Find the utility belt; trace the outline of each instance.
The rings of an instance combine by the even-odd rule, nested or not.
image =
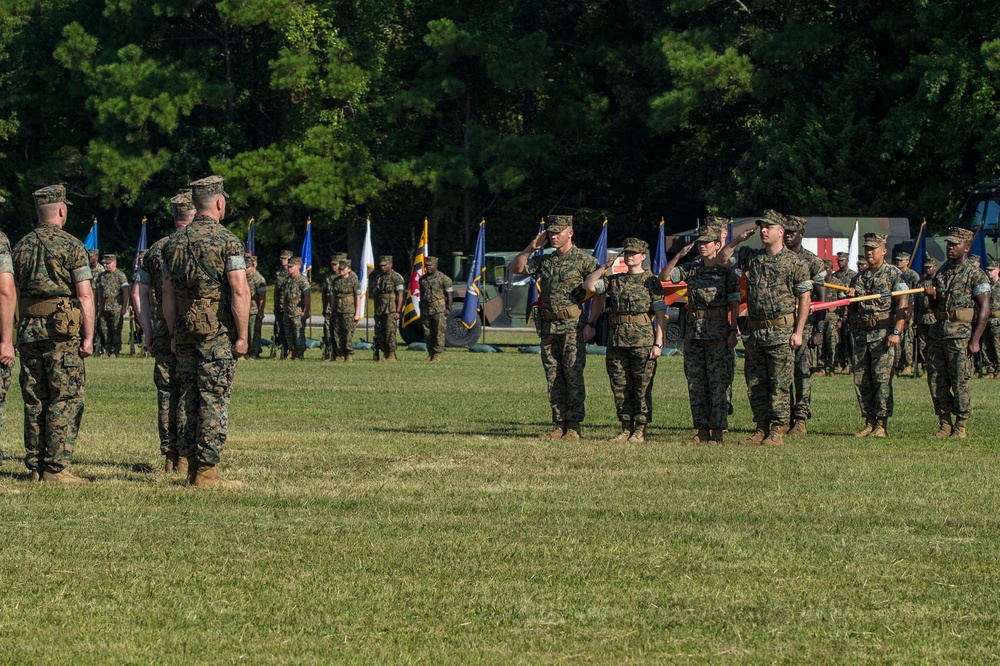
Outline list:
[[[716,307],[712,308],[689,310],[687,311],[685,317],[687,323],[692,323],[699,320],[706,319],[712,321],[729,321],[729,312],[727,307]]]
[[[445,298],[440,300],[427,300],[421,301],[421,309],[430,307],[437,308],[444,308],[446,304]]]
[[[557,311],[543,310],[541,312],[542,319],[545,321],[559,321],[577,319],[582,315],[582,308],[578,305],[573,305]]]
[[[884,315],[874,315],[866,316],[860,315],[856,318],[855,327],[858,330],[870,330],[884,328],[890,324],[891,320],[889,313]]]
[[[379,294],[378,297],[379,299],[388,301],[395,300],[395,294],[393,293],[389,293],[385,294]]]
[[[974,321],[975,308],[957,308],[953,310],[934,310],[935,320],[940,321],[970,323]]]
[[[39,298],[22,297],[19,306],[21,317],[40,317],[45,318],[52,317],[55,333],[61,336],[74,337],[79,334],[82,327],[82,315],[78,301],[67,296],[56,296]]]
[[[210,336],[216,334],[221,326],[231,323],[231,314],[228,303],[224,302],[217,296],[209,296],[193,299],[178,297],[178,318],[177,322],[182,331],[199,336]]]
[[[633,324],[645,326],[650,324],[652,320],[648,312],[635,314],[614,314],[609,316],[609,322],[612,326],[616,326],[624,324]]]
[[[750,331],[764,329],[780,328],[792,326],[795,322],[795,314],[784,314],[773,318],[761,320],[747,320],[747,330]]]

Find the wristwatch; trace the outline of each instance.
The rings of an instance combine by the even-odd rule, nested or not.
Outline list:
[[[653,347],[654,346],[662,350],[663,349],[663,345],[659,343],[654,343]]]
[[[902,332],[899,329],[893,328],[891,332],[892,335],[901,336]]]

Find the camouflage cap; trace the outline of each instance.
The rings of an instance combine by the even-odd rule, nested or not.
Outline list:
[[[64,185],[58,184],[44,187],[34,192],[33,196],[35,200],[35,204],[38,206],[56,203],[64,203],[68,205],[73,205],[66,198],[66,191]]]
[[[113,254],[108,253],[101,256],[100,261],[103,264],[107,264],[116,261],[117,257]]]
[[[99,256],[100,254],[100,249],[98,248],[94,248],[89,250],[88,251],[89,256]]]
[[[180,190],[174,197],[173,196],[170,200],[174,213],[181,213],[196,209],[195,208],[192,202],[192,194],[190,189]]]
[[[623,245],[623,251],[626,252],[639,253],[648,254],[648,244],[643,240],[633,237],[629,237],[624,240]]]
[[[438,258],[433,256],[426,256],[425,259],[425,266],[438,266]]]
[[[848,261],[850,255],[846,252],[838,252],[836,255],[839,262],[843,263]]]
[[[245,262],[247,266],[257,266],[257,258],[255,255],[247,254],[246,253],[245,257]]]
[[[968,259],[971,263],[975,264],[979,264],[980,262],[980,256],[976,254],[968,254]]]
[[[832,269],[834,263],[833,260],[829,259],[824,259],[823,262],[826,269],[828,270]]]
[[[554,233],[558,233],[573,226],[573,217],[569,215],[548,215],[547,218],[546,231]]]
[[[924,263],[925,267],[930,266],[934,266],[934,267],[938,266],[938,261],[934,256],[926,255]]]
[[[864,242],[863,246],[866,248],[875,248],[885,246],[887,239],[887,235],[875,233],[866,233],[864,236]]]
[[[351,259],[341,259],[338,263],[338,268],[342,270],[351,268]]]
[[[343,260],[347,258],[347,254],[342,252],[337,252],[332,255],[331,260],[331,264],[338,263]]]
[[[697,238],[697,242],[721,242],[721,230],[717,227],[708,226],[710,227],[702,227],[699,237]]]
[[[200,197],[218,194],[228,197],[228,193],[224,189],[224,181],[222,177],[216,175],[212,175],[192,182],[188,185],[191,189],[192,197]]]
[[[781,214],[773,210],[769,209],[764,212],[762,216],[758,217],[755,222],[758,226],[771,225],[777,225],[784,228],[787,223],[788,225],[787,219]]]
[[[289,250],[283,250],[280,254],[279,258],[282,259],[290,259],[293,255],[293,253]]]
[[[721,227],[723,228],[727,226],[729,222],[728,218],[724,218],[716,216],[707,216],[703,222],[702,227]]]
[[[297,266],[301,266],[303,262],[301,257],[293,257],[289,259],[288,264],[289,267]]]
[[[787,223],[784,225],[786,230],[792,232],[799,232],[805,229],[807,222],[806,218],[795,216],[786,216]]]
[[[999,261],[995,259],[994,260],[990,260],[987,264],[987,269],[990,270],[995,270],[1000,267],[1000,261]]]
[[[382,255],[379,261],[379,265],[387,265],[392,264],[393,260],[392,255]]]
[[[951,227],[948,231],[947,242],[952,243],[956,243],[971,242],[974,238],[975,234],[971,230],[958,227]]]
[[[910,259],[910,253],[903,251],[901,251],[896,253],[893,260],[897,262],[902,261],[906,261]]]

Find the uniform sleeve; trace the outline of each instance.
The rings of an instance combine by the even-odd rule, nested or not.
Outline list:
[[[683,268],[679,266],[675,266],[672,270],[669,276],[671,282],[676,284],[681,282],[686,281],[689,274],[689,270],[687,268]]]
[[[13,274],[13,267],[11,249],[9,241],[6,237],[1,234],[2,238],[0,242],[0,273],[9,273]]]
[[[741,297],[739,279],[734,270],[731,269],[727,271],[725,283],[726,291],[726,300],[730,303],[736,302],[737,303],[741,302]]]
[[[813,257],[811,260],[811,270],[813,283],[821,285],[826,280],[827,272],[823,263],[818,257]]]
[[[75,239],[69,258],[69,266],[71,270],[71,279],[75,283],[92,280],[92,275],[89,263],[89,256],[82,243]]]
[[[972,291],[974,297],[977,297],[985,293],[991,293],[991,286],[989,280],[985,274],[981,269],[977,269],[976,272],[975,277],[972,281],[974,285]]]
[[[453,283],[450,277],[444,276],[445,280],[444,282],[445,286],[445,293],[453,293],[454,289],[453,288]]]
[[[798,295],[811,292],[813,285],[807,268],[804,262],[798,261],[792,270],[793,292]]]
[[[542,261],[544,259],[544,255],[537,255],[533,252],[527,262],[525,270],[525,275],[534,275],[539,273],[541,269]]]
[[[225,247],[224,257],[225,263],[225,272],[230,272],[240,270],[246,271],[245,254],[245,249],[242,244],[234,235],[230,234]]]
[[[737,268],[743,271],[746,271],[746,266],[755,253],[755,249],[748,247],[739,247],[732,258],[732,265]]]

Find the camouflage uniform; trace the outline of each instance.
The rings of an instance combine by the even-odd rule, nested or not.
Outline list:
[[[121,298],[121,291],[128,288],[128,281],[124,272],[117,270],[106,270],[96,279],[97,291],[95,295],[100,306],[98,313],[98,335],[103,352],[109,355],[116,355],[121,353],[123,317]]]
[[[405,282],[403,277],[398,273],[390,269],[387,273],[379,272],[372,283],[371,292],[374,303],[375,326],[374,349],[375,360],[379,359],[380,352],[383,358],[395,358],[397,323],[395,316],[398,294],[405,292]],[[391,257],[383,257],[379,265],[387,265],[386,260],[391,261]]]
[[[791,423],[790,392],[794,379],[795,354],[788,341],[794,330],[798,296],[812,291],[812,284],[806,264],[793,252],[784,248],[775,255],[768,254],[766,250],[741,247],[735,257],[737,267],[741,269],[747,280],[747,329],[744,336],[745,354],[745,374],[753,417],[758,429],[767,432],[780,432]]]
[[[554,423],[581,423],[585,415],[585,395],[584,372],[586,361],[586,350],[583,335],[586,320],[581,306],[586,296],[582,281],[599,266],[597,259],[577,247],[573,247],[563,255],[556,253],[530,257],[525,273],[540,276],[541,324],[542,330],[541,351]],[[556,228],[550,221],[549,230]]]
[[[54,225],[41,224],[19,241],[12,251],[13,271],[19,294],[18,349],[21,361],[20,382],[24,403],[25,465],[30,471],[59,473],[70,464],[84,409],[85,377],[84,361],[80,355],[82,315],[76,297],[75,284],[92,278],[87,251],[79,240]],[[63,186],[50,186],[35,193],[35,200],[43,204],[66,200]]]
[[[267,287],[266,280],[258,269],[252,275],[248,275],[248,285],[250,289],[251,300],[250,311],[250,330],[248,350],[248,358],[259,359],[261,352],[261,340],[263,317],[259,315],[259,310],[257,302],[258,296],[262,294],[266,295]]]
[[[833,309],[836,319],[834,326],[836,329],[836,322],[840,322],[840,329],[835,331],[836,341],[833,347],[833,364],[827,367],[849,368],[852,364],[853,346],[853,338],[848,325],[846,309],[842,307]],[[834,283],[847,287],[858,273],[848,267],[847,253],[838,253],[839,269],[832,276]],[[831,299],[836,300],[843,297],[843,294],[834,294]],[[828,324],[827,329],[828,334],[831,329]],[[828,301],[832,295],[828,293]],[[843,254],[843,260],[839,259]]]
[[[293,359],[302,359],[306,348],[305,331],[305,323],[302,317],[303,302],[307,294],[311,294],[311,286],[307,277],[301,274],[295,275],[289,273],[282,290],[284,301],[284,314],[283,330],[285,334],[285,348],[291,351]]]
[[[443,353],[445,346],[445,334],[448,316],[447,305],[447,295],[453,291],[451,278],[437,270],[434,274],[426,274],[420,277],[420,320],[423,328],[428,355],[433,356]]]
[[[1000,378],[1000,330],[1000,280],[991,283],[990,309],[988,326],[982,340],[982,348],[986,354],[989,362],[993,367],[994,377]],[[991,261],[988,267],[992,272],[997,266],[997,262]]]
[[[912,301],[915,309],[912,316],[916,324],[916,357],[915,362],[927,367],[927,359],[928,337],[931,329],[936,321],[933,310],[930,306],[929,297],[924,293],[913,294]],[[933,277],[925,274],[922,278],[919,286],[924,288],[933,284]],[[924,266],[930,265],[937,266],[936,260],[928,259]]]
[[[822,345],[820,366],[829,374],[833,373],[836,367],[837,351],[840,341],[838,326],[840,322],[840,308],[830,308],[825,311],[824,320],[825,331]],[[826,282],[837,285],[847,287],[850,283],[842,281],[849,271],[838,271],[827,274]],[[825,302],[838,300],[844,297],[843,292],[827,287]],[[844,261],[846,265],[846,254]]]
[[[283,360],[288,350],[285,346],[284,320],[285,312],[283,293],[285,285],[290,276],[289,272],[285,266],[279,266],[274,275],[273,310],[274,321],[272,339],[272,357],[276,352]],[[286,250],[281,253],[280,258],[291,259],[292,253]]]
[[[928,382],[936,414],[943,419],[955,415],[958,421],[967,422],[973,412],[969,384],[972,373],[972,361],[966,354],[975,319],[975,296],[991,292],[989,281],[978,265],[967,260],[956,264],[946,260],[931,283],[936,288],[935,322],[930,331],[927,362]]]
[[[13,363],[10,365],[4,365],[0,364],[0,428],[1,430],[5,419],[6,399],[12,377]],[[11,247],[7,236],[0,231],[0,274],[4,273],[13,274],[13,265],[11,255]],[[4,457],[4,451],[0,448],[0,464],[2,464]],[[3,197],[0,197],[0,202],[4,201]]]
[[[180,394],[178,416],[178,446],[181,455],[189,459],[197,457],[198,466],[214,466],[219,464],[228,432],[228,413],[233,378],[237,363],[232,351],[236,332],[231,310],[231,292],[227,276],[231,271],[245,271],[244,247],[240,240],[211,217],[197,214],[190,224],[170,237],[162,252],[164,273],[170,280],[177,302],[177,318],[174,334],[176,345],[176,375]],[[196,198],[199,190],[201,181],[192,184]]]
[[[903,331],[899,352],[897,354],[896,369],[897,374],[908,368],[912,368],[915,362],[914,335],[914,330],[916,323],[916,319],[912,312]],[[919,288],[922,282],[921,276],[908,267],[905,271],[901,271],[906,289]],[[904,255],[897,255],[898,260]],[[907,259],[910,255],[905,255]]]
[[[884,297],[879,299],[856,302],[849,307],[853,345],[852,367],[856,392],[861,412],[867,423],[875,425],[876,420],[892,417],[893,407],[892,379],[897,349],[887,346],[887,339],[896,322],[896,298]],[[877,270],[867,269],[860,271],[852,281],[851,286],[859,296],[907,289],[902,272],[895,266],[886,261]]]
[[[794,367],[792,393],[791,421],[808,421],[811,417],[811,366],[809,342],[814,331],[813,315],[809,315],[803,333],[803,344],[794,351]],[[800,248],[799,252],[794,252],[806,268],[811,282],[810,289],[825,282],[826,270],[822,260],[808,249]]]
[[[734,378],[735,352],[727,346],[731,329],[736,325],[729,320],[730,304],[741,301],[739,279],[734,269],[729,266],[699,264],[691,270],[676,268],[670,274],[671,283],[686,282],[688,303],[684,341],[684,368],[687,381],[693,425],[696,429],[728,430],[729,392]]]
[[[356,324],[356,296],[362,293],[359,278],[353,270],[345,277],[339,277],[332,285],[332,290],[329,296],[332,310],[331,323],[331,329],[334,356],[349,361],[353,358],[354,350],[354,335]],[[345,260],[340,263],[342,269],[350,266],[349,261]]]

